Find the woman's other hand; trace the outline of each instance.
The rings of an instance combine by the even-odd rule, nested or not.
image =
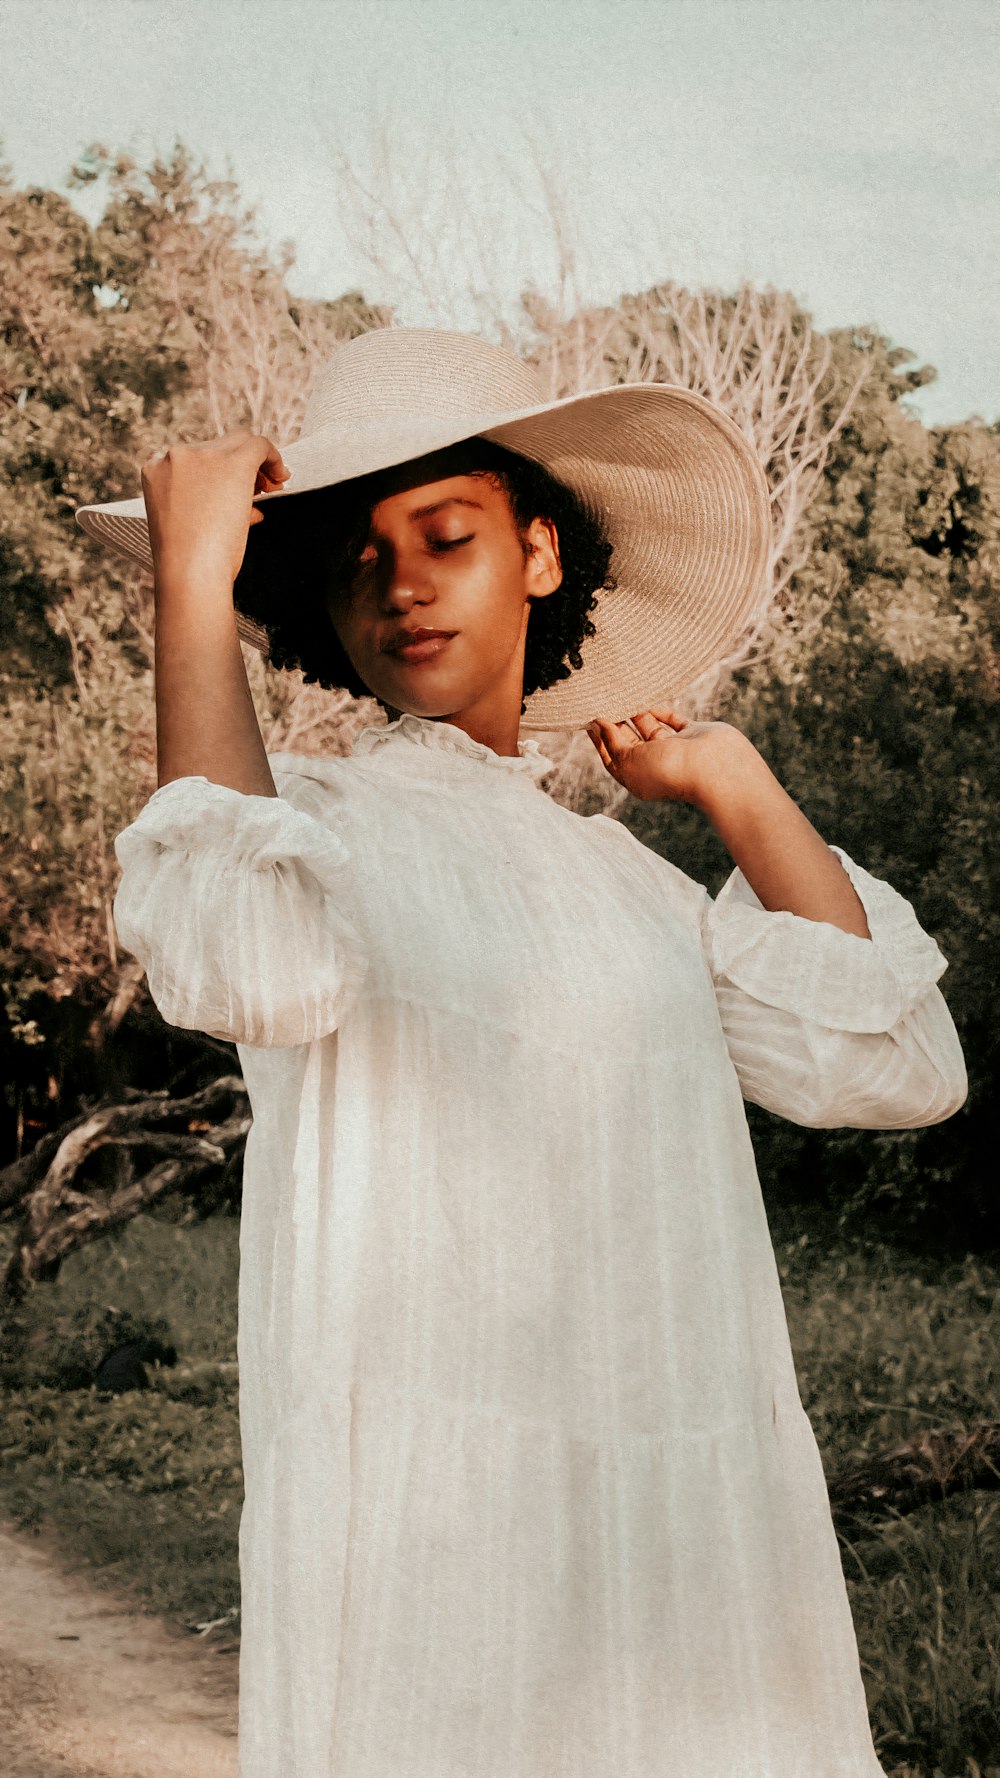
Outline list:
[[[829,923],[861,938],[871,940],[865,908],[841,862],[779,782],[749,738],[729,723],[691,720],[672,710],[646,710],[630,718],[637,733],[627,724],[598,719],[587,728],[610,773],[631,795],[644,800],[681,800],[696,806],[708,819],[764,908]]]
[[[597,718],[586,729],[611,775],[633,796],[641,800],[677,800],[704,807],[721,784],[728,779],[735,763],[749,763],[750,754],[760,760],[750,740],[732,725],[721,721],[695,721],[671,709],[646,710],[633,715],[630,724]]]
[[[140,476],[156,573],[166,570],[171,574],[224,575],[230,587],[235,583],[246,549],[249,528],[264,517],[252,504],[253,496],[282,487],[290,475],[275,444],[268,437],[238,430],[204,442],[174,444],[155,454],[142,467]]]

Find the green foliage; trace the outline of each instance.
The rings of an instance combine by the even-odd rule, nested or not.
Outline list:
[[[63,1102],[55,1035],[72,1007],[85,1023],[114,993],[121,964],[110,910],[117,874],[112,842],[155,784],[150,586],[138,569],[96,548],[73,524],[75,505],[138,493],[138,464],[167,441],[245,425],[289,435],[317,353],[385,318],[354,292],[331,304],[290,299],[290,252],[274,259],[261,249],[233,184],[210,180],[180,145],[146,169],[95,144],[76,164],[76,184],[103,184],[105,211],[93,228],[57,193],[17,189],[0,167],[0,734],[8,769],[0,799],[0,964],[7,1024],[0,1031],[12,1146],[25,1102],[38,1123],[76,1107]],[[841,328],[821,337],[782,292],[705,293],[673,315],[681,293],[665,285],[621,302],[610,329],[593,321],[608,376],[683,368],[693,325],[704,332],[700,374],[727,377],[744,422],[760,430],[785,391],[766,381],[795,359],[792,414],[801,417],[801,438],[776,430],[768,473],[774,490],[796,469],[801,439],[835,428],[824,470],[795,534],[795,568],[753,660],[733,674],[720,714],[745,729],[820,831],[907,895],[950,961],[942,984],[967,1051],[970,1103],[942,1127],[899,1133],[802,1131],[749,1108],[768,1201],[836,1203],[845,1220],[883,1214],[902,1236],[996,1243],[996,1211],[978,1156],[992,1139],[996,1043],[991,987],[997,978],[996,820],[997,590],[1000,579],[1000,434],[980,421],[926,430],[906,402],[935,373],[871,328]],[[716,890],[730,870],[728,857],[693,810],[630,804],[624,817],[642,837]],[[862,370],[866,373],[843,428],[834,426]],[[768,327],[778,327],[787,350],[767,357]],[[278,694],[262,669],[261,704]]]
[[[73,1548],[107,1572],[117,1572],[157,1609],[191,1627],[227,1614],[236,1620],[239,1599],[238,1530],[243,1491],[237,1392],[233,1386],[202,1389],[201,1398],[176,1397],[158,1382],[149,1389],[107,1398],[91,1390],[74,1394],[39,1385],[6,1397],[0,1461],[0,1501],[4,1512],[23,1528],[53,1522]]]
[[[132,816],[147,767],[149,688],[147,672],[130,671],[125,652],[114,640],[120,601],[113,590],[97,585],[88,606],[78,609],[73,648],[87,660],[86,677],[44,690],[18,675],[4,687],[0,709],[7,776],[0,808],[0,849],[4,870],[0,959],[6,1012],[15,1036],[31,1042],[33,1013],[44,1017],[44,1004],[74,997],[93,1008],[107,996],[118,951],[110,910],[117,875],[112,840]]]
[[[219,1516],[220,1501],[206,1497],[208,1490],[219,1484],[242,1486],[238,1424],[230,1388],[228,1435],[220,1438],[218,1405],[173,1398],[168,1385],[109,1398],[90,1390],[69,1397],[65,1391],[40,1385],[19,1392],[16,1401],[7,1404],[4,1457],[9,1465],[23,1458],[37,1458],[51,1478],[85,1477],[124,1484],[128,1492],[147,1497],[185,1490],[191,1515],[201,1523]]]
[[[239,1260],[237,1223],[226,1216],[180,1226],[159,1215],[142,1215],[105,1241],[68,1256],[54,1282],[33,1293],[6,1318],[0,1341],[0,1509],[22,1526],[52,1524],[74,1552],[187,1626],[229,1615],[238,1619],[239,1580],[237,1540],[242,1487],[236,1367],[236,1280]],[[146,1335],[176,1345],[177,1369],[146,1365],[149,1389],[100,1396],[85,1377],[113,1346]],[[6,1262],[13,1231],[0,1229],[0,1253]]]
[[[870,1238],[845,1243],[832,1234],[829,1220],[819,1219],[810,1233],[776,1241],[778,1266],[803,1404],[811,1420],[828,1477],[931,1428],[1000,1420],[1000,1387],[995,1330],[1000,1301],[1000,1275],[995,1264],[967,1255],[945,1263],[938,1255],[906,1257]],[[962,1771],[967,1757],[988,1766],[1000,1743],[1000,1496],[971,1494],[839,1535],[876,1747],[887,1772],[903,1761],[921,1770]]]
[[[0,620],[0,736],[6,767],[0,801],[0,1044],[10,1122],[25,1095],[15,1078],[36,1079],[35,1112],[41,1091],[60,1093],[62,1070],[56,1053],[63,1001],[74,1001],[91,1016],[112,998],[121,962],[110,908],[118,875],[112,842],[155,786],[151,586],[142,569],[95,546],[74,523],[76,506],[139,495],[141,462],[175,438],[205,438],[234,427],[288,426],[323,342],[364,330],[379,318],[356,293],[335,302],[290,301],[285,282],[291,253],[274,260],[254,239],[253,212],[242,208],[232,182],[212,181],[179,143],[171,156],[145,167],[96,145],[82,156],[69,183],[103,185],[104,213],[93,227],[57,193],[15,189],[7,169],[0,169]]]
[[[0,1386],[20,1389],[33,1388],[73,1390],[89,1387],[101,1362],[119,1345],[150,1338],[169,1344],[170,1328],[164,1317],[137,1316],[108,1305],[89,1302],[62,1313],[49,1313],[41,1326],[23,1303],[5,1312],[0,1350]]]
[[[795,583],[796,606],[809,617],[803,642],[788,638],[767,657],[735,672],[719,716],[745,731],[820,833],[912,901],[922,925],[936,937],[950,966],[940,983],[964,1045],[970,1080],[969,1101],[953,1118],[922,1131],[804,1131],[752,1106],[748,1109],[764,1190],[771,1204],[817,1201],[839,1207],[843,1226],[867,1226],[873,1216],[903,1240],[991,1247],[1000,1243],[997,1195],[982,1158],[995,1150],[998,1045],[994,987],[1000,976],[1000,862],[995,841],[1000,797],[1000,429],[975,421],[929,432],[899,409],[894,388],[872,379],[836,445],[828,474],[806,518],[812,550]],[[622,818],[642,838],[716,893],[733,867],[727,853],[696,811],[663,804],[628,803]],[[842,589],[831,603],[821,591],[834,561]],[[844,335],[837,349],[848,356],[861,348]]]

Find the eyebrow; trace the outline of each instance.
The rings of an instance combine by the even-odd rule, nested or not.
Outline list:
[[[483,510],[482,504],[471,499],[457,496],[451,496],[431,504],[415,509],[408,515],[411,520],[417,520],[431,515],[451,504],[457,504]]]

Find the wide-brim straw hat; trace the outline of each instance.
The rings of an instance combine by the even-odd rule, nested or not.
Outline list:
[[[668,707],[746,633],[761,605],[771,545],[769,490],[756,450],[729,414],[697,392],[671,384],[631,383],[546,401],[538,372],[515,354],[473,335],[448,330],[387,327],[337,345],[312,384],[299,438],[278,448],[293,477],[289,487],[253,497],[255,501],[278,500],[387,469],[473,437],[485,437],[540,464],[602,516],[612,545],[613,590],[603,590],[589,615],[596,631],[581,644],[582,667],[526,699],[520,727],[539,730],[577,729],[598,715],[618,722],[645,708]],[[79,507],[75,518],[85,531],[112,550],[153,568],[144,498]],[[267,631],[237,610],[237,630],[247,643],[267,655]],[[247,550],[253,549],[255,527],[248,527]]]

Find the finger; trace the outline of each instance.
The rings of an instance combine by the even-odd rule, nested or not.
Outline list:
[[[672,709],[650,709],[649,714],[659,721],[668,723],[673,728],[680,729],[688,725],[689,719],[678,711]]]
[[[595,719],[587,726],[587,731],[597,750],[606,768],[610,771],[613,763],[603,731],[601,719]]]
[[[636,746],[642,738],[631,726],[629,720],[613,721],[599,718],[603,732],[611,750],[621,751]]]
[[[605,764],[608,764],[606,746],[600,728],[598,719],[593,719],[586,727],[586,731],[595,747]]]
[[[599,747],[603,761],[610,768],[616,755],[620,752],[621,746],[617,733],[618,725],[598,716],[591,723],[590,730]]]
[[[255,493],[274,491],[283,487],[287,481],[289,472],[281,475],[268,473],[264,468],[259,468],[256,473],[255,482]]]
[[[666,719],[665,713],[660,713],[649,710],[645,710],[636,714],[631,720],[644,740],[651,738],[661,730]]]
[[[263,474],[273,483],[281,483],[288,479],[292,473],[284,463],[279,449],[266,435],[257,438],[258,449],[262,444],[265,448],[264,453],[259,459],[259,473]]]

